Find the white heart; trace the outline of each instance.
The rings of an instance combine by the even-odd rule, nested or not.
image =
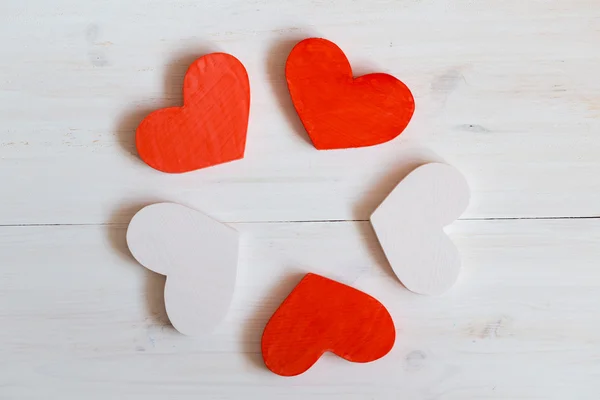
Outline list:
[[[132,254],[139,263],[153,271],[167,276],[165,288],[165,304],[167,313],[172,324],[179,332],[188,335],[197,335],[211,332],[227,313],[233,294],[237,271],[239,240],[237,231],[195,210],[173,203],[158,203],[143,208],[132,218],[127,231],[127,244]]]
[[[381,245],[396,275],[406,288],[416,293],[432,295],[444,293],[456,282],[460,269],[460,258],[457,249],[442,228],[457,219],[464,211],[469,203],[470,191],[466,181],[459,171],[449,165],[438,163],[430,163],[417,168],[399,183],[371,216],[371,222]]]

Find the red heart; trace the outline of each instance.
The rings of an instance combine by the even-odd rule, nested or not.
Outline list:
[[[300,374],[309,369],[327,350],[349,361],[363,363],[376,360],[387,354],[395,343],[395,327],[389,312],[378,300],[354,288],[309,272],[301,281],[279,307],[269,321],[262,335],[262,353],[265,364],[274,373],[284,376],[292,376]]]
[[[370,146],[386,142],[398,136],[407,126],[414,112],[414,99],[406,85],[391,75],[380,73],[369,74],[353,79],[351,66],[341,49],[330,41],[319,38],[310,38],[300,42],[293,48],[286,62],[286,75],[288,86],[294,106],[315,147],[320,150]]]
[[[185,76],[183,88],[184,103],[183,107],[170,107],[153,112],[142,121],[136,132],[136,146],[141,159],[152,167],[163,172],[176,173],[186,172],[243,158],[244,154],[250,106],[250,90],[247,72],[241,62],[231,55],[223,53],[212,53],[197,59],[189,68]]]

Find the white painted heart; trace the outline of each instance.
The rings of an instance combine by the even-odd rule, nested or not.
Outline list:
[[[195,210],[174,203],[158,203],[143,208],[132,218],[127,231],[127,243],[132,254],[139,263],[153,271],[167,276],[165,288],[165,303],[168,316],[174,327],[180,332],[187,335],[197,335],[211,332],[227,313],[233,294],[237,270],[239,240],[238,233],[233,229]]]
[[[448,236],[444,233],[443,228],[458,218],[467,207],[470,195],[468,184],[459,171],[449,165],[438,163],[430,163],[417,168],[401,181],[371,216],[371,222],[384,252],[396,275],[406,288],[416,293],[432,295],[444,293],[456,282],[460,269],[460,259],[458,251]]]

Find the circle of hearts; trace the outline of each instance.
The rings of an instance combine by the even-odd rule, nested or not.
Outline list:
[[[233,296],[238,257],[238,235],[233,229],[197,211],[170,202],[146,207],[136,214],[128,226],[127,244],[138,262],[153,271],[166,275],[165,300],[167,313],[175,328],[184,334],[195,335],[212,331],[224,316]],[[406,85],[390,74],[374,73],[354,78],[349,61],[337,45],[320,37],[300,41],[291,51],[285,66],[286,78],[293,104],[315,148],[325,150],[378,145],[393,139],[403,132],[414,114],[414,98]],[[245,146],[250,106],[250,89],[248,75],[242,63],[230,54],[212,53],[199,58],[188,68],[183,85],[184,103],[182,107],[171,107],[153,112],[140,123],[136,132],[136,146],[143,161],[161,172],[182,173],[243,158]],[[275,312],[264,329],[261,348],[265,365],[277,375],[292,376],[305,372],[328,350],[349,361],[362,363],[374,361],[386,355],[395,344],[396,330],[391,316],[383,304],[366,293],[310,272],[298,284]],[[442,229],[460,216],[468,204],[469,192],[468,185],[460,173],[449,165],[434,163],[417,168],[398,185],[372,215],[371,221],[384,252],[398,278],[411,291],[424,294],[439,294],[449,289],[457,279],[460,263],[457,250]]]

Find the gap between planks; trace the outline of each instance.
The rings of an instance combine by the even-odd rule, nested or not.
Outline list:
[[[541,217],[500,217],[478,218],[460,218],[455,221],[507,221],[530,220],[568,220],[591,219],[600,219],[600,216],[543,216]],[[220,221],[227,224],[275,224],[298,223],[336,223],[359,222],[369,222],[369,219],[332,219],[330,220],[278,220],[256,221]],[[67,226],[112,226],[116,227],[127,226],[129,222],[120,222],[116,223],[36,223],[14,224],[0,224],[0,228],[5,227],[44,227]]]

